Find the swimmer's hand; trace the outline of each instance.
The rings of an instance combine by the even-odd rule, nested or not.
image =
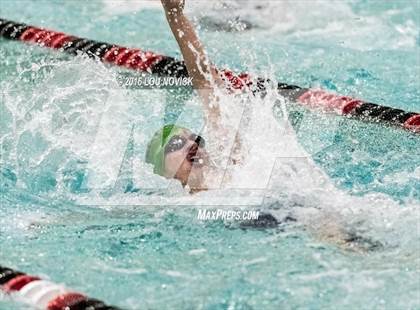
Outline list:
[[[180,13],[183,11],[185,4],[185,0],[161,0],[163,6],[166,12],[172,14]]]

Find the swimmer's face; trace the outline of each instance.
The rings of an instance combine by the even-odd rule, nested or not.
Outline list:
[[[207,166],[209,161],[209,156],[205,149],[204,140],[200,137],[187,130],[185,130],[182,134],[172,137],[165,147],[165,175],[166,177],[178,179],[184,186],[188,185],[192,188],[200,188],[204,182],[203,168]]]

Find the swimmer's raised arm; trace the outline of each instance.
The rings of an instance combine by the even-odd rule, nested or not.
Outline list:
[[[224,84],[209,60],[203,45],[198,37],[192,24],[183,12],[185,0],[161,0],[168,22],[181,50],[189,74],[192,79],[193,86],[198,92],[204,102],[205,107],[208,112],[211,119],[215,120],[220,114],[214,91],[215,86]]]
[[[221,113],[219,105],[219,101],[215,93],[215,87],[225,87],[225,83],[219,75],[209,60],[204,47],[197,35],[192,24],[183,12],[185,0],[161,0],[163,5],[168,22],[181,50],[189,74],[192,78],[193,86],[197,91],[202,99],[207,121],[208,131],[215,137],[219,137],[215,140],[220,144],[217,149],[220,151],[225,150],[229,150],[229,146],[225,144],[224,139],[229,133],[222,123],[221,118]],[[237,163],[241,162],[241,153],[240,151],[242,146],[239,132],[235,137],[234,151],[232,157],[232,162]]]

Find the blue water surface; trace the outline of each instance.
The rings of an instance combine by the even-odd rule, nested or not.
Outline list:
[[[159,92],[116,88],[112,82],[119,69],[105,67],[90,60],[0,39],[0,139],[1,145],[0,176],[0,264],[43,276],[125,309],[420,309],[419,255],[420,243],[418,220],[420,203],[420,136],[403,130],[307,110],[291,103],[288,110],[299,141],[338,188],[356,197],[392,200],[396,204],[384,210],[397,219],[392,223],[366,205],[364,218],[368,224],[361,231],[374,240],[366,251],[353,251],[319,239],[299,223],[284,223],[273,229],[252,229],[221,221],[198,221],[196,208],[192,206],[131,206],[124,199],[139,200],[155,194],[127,190],[131,181],[118,183],[116,192],[101,196],[101,201],[94,206],[81,203],[79,199],[92,193],[84,186],[89,174],[87,156],[82,152],[96,130],[91,121],[109,98],[120,98],[137,124],[149,135],[161,119],[155,109],[164,101],[167,121],[177,117],[193,94],[189,89]],[[192,6],[188,12],[199,26],[199,31],[212,59],[217,65],[264,76],[306,87],[321,87],[327,90],[410,111],[420,112],[419,1],[360,1],[335,2],[275,1],[237,1],[242,8],[212,15],[212,1],[201,1],[206,10]],[[107,42],[150,50],[180,58],[177,46],[158,6],[125,1],[114,7],[105,1],[4,1],[0,2],[0,17]],[[250,21],[251,29],[243,31],[225,31],[237,19]],[[0,309],[27,309],[6,298],[0,297]],[[198,124],[199,113],[191,112],[191,127]],[[128,148],[133,154],[145,147],[141,146]],[[217,29],[221,17],[227,25]],[[388,233],[373,229],[378,226],[386,228]]]

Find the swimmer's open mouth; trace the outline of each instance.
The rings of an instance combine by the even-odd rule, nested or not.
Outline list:
[[[191,157],[191,161],[195,163],[199,163],[202,164],[204,163],[204,159],[200,156],[196,155],[196,156]]]
[[[187,156],[187,160],[192,164],[197,167],[202,167],[204,164],[204,159],[201,155],[195,154],[197,155],[190,155],[190,154]]]
[[[193,146],[190,150],[186,157],[187,160],[193,165],[197,167],[201,167],[204,166],[205,160],[203,155],[202,152],[199,151],[197,146]]]

